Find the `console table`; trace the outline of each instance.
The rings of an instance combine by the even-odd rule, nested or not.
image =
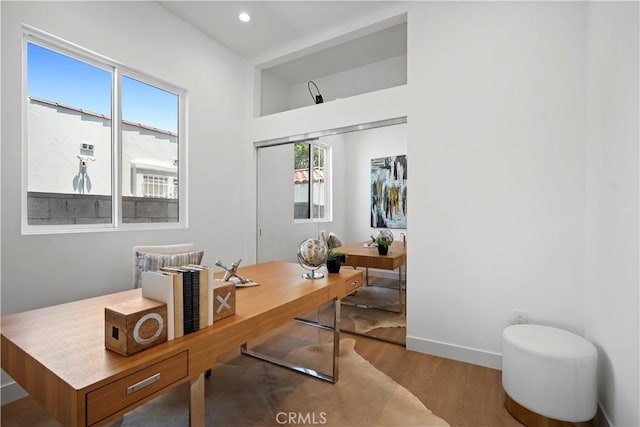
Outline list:
[[[406,249],[403,242],[394,241],[389,247],[388,255],[380,255],[377,250],[377,246],[367,246],[366,242],[362,242],[340,247],[334,248],[334,252],[339,252],[347,254],[345,265],[355,267],[361,267],[365,268],[365,284],[369,284],[368,269],[372,268],[392,270],[398,269],[398,296],[400,309],[402,313],[402,276],[403,268],[406,264]],[[368,306],[365,308],[380,308],[373,306]]]
[[[298,264],[270,262],[239,268],[238,273],[257,282],[259,286],[240,289],[236,291],[236,314],[194,333],[169,341],[125,358],[104,348],[104,307],[140,297],[141,290],[137,289],[5,316],[1,320],[1,367],[54,417],[67,426],[102,425],[118,418],[148,401],[184,383],[190,383],[190,426],[204,426],[204,372],[214,366],[217,356],[236,348],[302,314],[332,300],[336,310],[334,329],[334,373],[324,378],[336,382],[338,374],[336,355],[339,342],[339,300],[362,285],[362,272],[345,269],[339,273],[312,280],[302,278],[303,271]]]

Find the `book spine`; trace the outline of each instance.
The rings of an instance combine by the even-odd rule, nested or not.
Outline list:
[[[200,270],[200,297],[199,301],[200,307],[200,329],[207,327],[208,323],[208,303],[207,305],[208,297],[208,269]]]
[[[183,297],[184,327],[184,335],[194,332],[193,327],[193,290],[192,275],[190,271],[186,270],[182,271],[183,281]]]
[[[193,316],[192,317],[192,328],[194,332],[200,330],[200,302],[199,304],[200,296],[200,272],[191,268],[190,273],[192,280],[192,299],[191,304]]]
[[[193,270],[195,275],[197,275],[199,284],[199,296],[198,301],[194,301],[194,310],[199,304],[199,324],[197,329],[203,329],[210,325],[211,325],[208,313],[208,298],[210,269],[207,266],[195,264],[189,264],[181,268]]]
[[[175,338],[183,337],[184,333],[184,317],[183,306],[184,308],[183,299],[183,279],[182,275],[178,273],[173,273],[173,283],[174,289],[173,293],[174,301],[174,324]]]

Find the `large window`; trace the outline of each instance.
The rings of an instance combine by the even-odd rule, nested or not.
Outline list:
[[[186,142],[184,136],[184,90],[135,71],[105,58],[31,29],[25,31],[25,111],[23,231],[28,233],[84,229],[127,228],[146,226],[162,227],[186,224],[185,176]]]
[[[315,219],[326,220],[330,219],[329,164],[330,152],[329,147],[321,144],[316,140],[294,143],[294,220],[300,220]]]

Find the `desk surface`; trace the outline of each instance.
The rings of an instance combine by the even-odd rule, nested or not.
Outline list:
[[[386,269],[393,270],[401,266],[406,264],[406,248],[402,242],[394,241],[389,247],[388,255],[379,255],[376,246],[365,247],[365,242],[361,242],[332,249],[336,252],[346,253],[348,255],[346,260],[345,265],[356,267],[362,267]]]
[[[217,356],[253,339],[293,318],[329,301],[342,298],[354,281],[361,281],[361,272],[346,269],[338,274],[331,274],[322,279],[308,280],[301,277],[303,271],[298,264],[271,262],[239,268],[238,273],[259,282],[260,286],[238,289],[236,293],[236,314],[189,335],[169,341],[128,357],[123,357],[104,348],[104,307],[141,296],[141,290],[137,289],[35,310],[4,316],[1,323],[2,368],[54,416],[67,425],[86,425],[88,394],[127,376],[186,351],[188,360],[188,373],[185,378],[126,407],[120,408],[108,418],[112,419],[169,390],[196,377],[214,365]]]

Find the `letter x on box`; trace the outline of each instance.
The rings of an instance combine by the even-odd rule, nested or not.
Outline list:
[[[235,290],[236,292],[235,284],[230,282],[222,282],[214,286],[213,293],[213,322],[235,314]]]

